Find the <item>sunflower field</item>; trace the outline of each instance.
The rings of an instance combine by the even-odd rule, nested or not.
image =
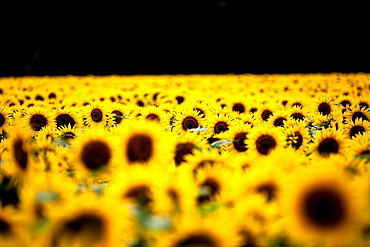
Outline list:
[[[0,78],[0,246],[107,247],[127,246],[134,247],[177,247],[370,246],[370,92],[370,74],[333,74],[250,75],[84,76]]]

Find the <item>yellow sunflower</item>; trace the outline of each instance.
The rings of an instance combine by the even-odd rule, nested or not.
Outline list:
[[[108,127],[114,124],[113,114],[110,112],[106,103],[99,101],[93,101],[91,104],[87,105],[83,108],[82,109],[82,114],[84,117],[84,123],[88,126],[94,129],[101,129],[105,127]]]
[[[294,119],[291,117],[290,116],[289,112],[284,110],[277,110],[268,118],[267,123],[272,126],[277,127],[284,127],[287,121]]]
[[[223,114],[213,114],[209,116],[208,121],[209,123],[207,131],[210,136],[216,135],[229,130],[233,125],[235,121],[232,121],[232,120],[229,115]]]
[[[60,127],[56,130],[55,129],[55,134],[57,137],[66,141],[69,142],[73,139],[79,136],[82,132],[82,130],[77,128],[75,127],[77,126],[71,127],[71,125],[69,124],[66,126],[64,125]]]
[[[268,120],[278,108],[276,105],[269,103],[264,103],[260,105],[258,109],[254,114],[256,120],[262,123]]]
[[[171,166],[168,164],[172,164],[172,156],[174,152],[174,147],[175,137],[170,133],[164,131],[163,127],[158,124],[159,123],[144,121],[131,121],[119,126],[122,128],[117,128],[113,131],[119,140],[117,163],[120,161],[121,165],[126,166],[126,165],[145,164],[159,166]]]
[[[49,108],[40,106],[38,107],[31,107],[27,109],[24,113],[25,114],[22,118],[22,123],[21,123],[24,130],[26,132],[34,136],[36,136],[40,130],[44,127],[50,127],[55,128],[56,124],[52,116],[51,111]]]
[[[0,109],[0,134],[8,129],[9,126],[11,122],[11,120],[9,116],[10,112],[8,108],[1,106]]]
[[[208,148],[207,145],[203,139],[198,135],[194,133],[186,133],[177,137],[177,139],[174,144],[175,149],[173,153],[173,157],[175,165],[175,166],[179,166],[185,164],[187,164],[188,156],[193,155],[195,150],[198,149],[203,149],[201,150]]]
[[[344,126],[344,130],[347,136],[351,138],[352,140],[356,135],[360,135],[364,133],[364,132],[368,132],[370,129],[370,122],[368,121],[364,121],[360,118],[356,118],[356,120],[355,121],[349,120]]]
[[[164,127],[168,127],[168,117],[166,113],[161,107],[151,106],[145,106],[147,107],[143,107],[140,111],[140,116],[137,118],[140,120],[153,121],[158,123],[162,126]]]
[[[184,214],[174,219],[174,228],[173,230],[162,234],[153,240],[152,246],[157,247],[197,246],[218,247],[233,247],[240,246],[241,239],[237,234],[235,224],[229,220],[228,214],[216,214],[202,219],[197,213],[190,213],[188,214]]]
[[[242,121],[234,122],[233,127],[232,127],[227,131],[220,134],[214,136],[214,138],[219,138],[217,139],[229,141],[231,142],[221,146],[221,150],[225,151],[231,154],[236,154],[245,153],[248,149],[248,145],[247,147],[246,140],[249,138],[248,135],[252,129],[250,125],[246,124],[245,125]]]
[[[323,245],[324,246],[352,246],[357,237],[356,233],[358,224],[361,220],[363,199],[360,194],[356,193],[358,184],[353,181],[349,181],[346,176],[337,169],[329,165],[326,163],[313,166],[302,167],[294,172],[287,183],[283,188],[281,195],[282,203],[282,213],[285,218],[286,224],[286,231],[294,242],[300,244],[307,244],[311,246]]]
[[[115,102],[108,105],[109,109],[109,111],[113,114],[114,122],[117,125],[121,124],[125,119],[129,119],[131,115],[134,111],[134,109],[135,108],[124,105],[125,104]]]
[[[309,115],[308,111],[304,108],[298,106],[294,106],[287,111],[290,113],[290,118],[291,116],[294,120],[301,121],[305,120]]]
[[[314,114],[318,113],[322,115],[326,116],[330,115],[333,111],[335,107],[333,99],[324,95],[322,95],[313,102],[310,106],[310,112]]]
[[[71,146],[71,163],[76,173],[76,177],[80,179],[93,179],[91,180],[101,179],[105,178],[106,174],[108,174],[112,171],[113,167],[113,158],[116,154],[117,143],[117,139],[101,130],[97,132],[87,132],[72,141]]]
[[[31,243],[29,239],[27,234],[21,226],[23,223],[21,219],[19,213],[12,207],[8,206],[4,208],[0,207],[0,245],[6,247],[29,246]]]
[[[303,151],[307,148],[307,144],[308,142],[311,138],[309,134],[309,130],[306,126],[306,123],[302,121],[296,120],[297,121],[292,121],[288,124],[284,130],[284,132],[287,137],[289,147],[290,146],[295,150]]]
[[[266,157],[277,150],[281,150],[286,144],[286,139],[283,133],[280,129],[276,128],[272,128],[265,125],[260,125],[262,126],[255,127],[251,129],[247,139],[245,143],[248,149],[248,153],[254,157]]]
[[[192,129],[195,129],[199,127],[207,127],[207,122],[201,117],[204,116],[200,114],[199,111],[195,111],[191,109],[183,109],[182,111],[177,112],[174,116],[174,120],[173,124],[174,128],[173,130],[179,134],[182,134]]]
[[[366,164],[370,162],[370,132],[365,132],[365,133],[361,135],[357,135],[351,140],[350,141],[347,150],[347,156],[352,159],[357,159]]]
[[[124,245],[131,240],[132,225],[129,221],[129,216],[125,207],[119,207],[111,204],[106,200],[97,201],[96,196],[89,194],[84,194],[77,197],[71,197],[66,203],[52,207],[48,214],[50,225],[47,230],[48,231],[39,241],[42,246],[81,246],[104,247],[108,247]]]
[[[349,120],[352,120],[353,122],[358,118],[362,119],[364,121],[370,121],[370,109],[368,108],[357,106],[353,106],[349,108],[348,109],[344,114],[344,117]]]
[[[82,127],[80,121],[81,118],[75,108],[69,107],[65,107],[61,108],[57,108],[53,110],[53,116],[55,123],[56,121],[57,128],[59,128],[63,126],[68,126],[69,124],[72,128],[76,126],[76,128],[80,128]]]
[[[330,128],[328,129],[324,129],[320,132],[316,132],[316,133],[313,137],[313,143],[309,145],[309,149],[313,156],[317,158],[328,158],[333,155],[344,155],[347,145],[347,140],[344,134],[340,131]]]

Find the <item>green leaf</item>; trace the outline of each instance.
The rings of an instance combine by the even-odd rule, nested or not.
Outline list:
[[[55,201],[59,200],[59,196],[54,192],[50,191],[39,191],[36,195],[36,201],[40,203],[46,202]]]
[[[222,140],[214,142],[211,144],[212,147],[219,148],[223,145],[233,142],[231,141],[225,140]]]
[[[203,204],[199,207],[200,214],[203,216],[205,216],[214,212],[221,208],[223,206],[218,202],[213,202],[209,203]]]
[[[74,138],[76,136],[73,134],[66,134],[68,133],[60,135],[61,138],[66,137],[70,137]]]

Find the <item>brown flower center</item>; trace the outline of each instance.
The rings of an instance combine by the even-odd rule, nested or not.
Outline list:
[[[99,216],[91,214],[83,213],[75,218],[66,222],[59,231],[54,233],[52,239],[52,246],[59,246],[60,241],[64,241],[68,238],[71,242],[73,241],[80,242],[86,244],[86,246],[90,246],[94,245],[94,246],[102,240],[104,236],[105,230],[104,221]]]
[[[351,106],[351,102],[347,100],[344,100],[339,103],[344,107],[350,107]]]
[[[153,143],[152,138],[145,134],[137,134],[133,136],[132,136],[128,142],[127,152],[127,156],[130,162],[148,162],[151,158],[153,154]]]
[[[274,149],[276,146],[276,142],[274,138],[272,136],[268,135],[262,135],[257,139],[256,144],[257,150],[260,154],[267,155],[268,155],[270,151]]]
[[[264,110],[261,115],[262,119],[265,121],[267,121],[270,116],[272,115],[272,111],[268,110]]]
[[[101,122],[103,118],[103,114],[101,110],[96,108],[92,110],[91,113],[91,119],[95,122]]]
[[[2,127],[4,125],[5,121],[5,117],[0,113],[0,127]]]
[[[303,216],[314,226],[323,229],[330,229],[335,228],[339,226],[346,220],[347,216],[347,207],[344,198],[336,191],[331,188],[317,188],[307,192],[302,201],[301,208]]]
[[[239,236],[240,235],[242,240],[240,245],[238,246],[243,247],[257,247],[257,243],[256,245],[253,235],[250,232],[246,230],[243,230],[239,232]]]
[[[292,106],[293,107],[297,106],[297,107],[301,108],[304,106],[300,103],[296,102],[297,103],[293,103]]]
[[[266,182],[268,183],[263,183],[257,186],[256,191],[256,192],[264,195],[265,197],[266,195],[266,201],[269,202],[275,199],[276,197],[277,188],[276,185],[270,182],[271,183]]]
[[[349,132],[351,138],[355,137],[357,134],[361,134],[365,132],[365,128],[363,126],[355,125],[357,126],[353,126],[350,130],[350,134]]]
[[[31,116],[30,122],[31,128],[36,131],[40,131],[42,127],[46,126],[48,122],[47,118],[44,116],[40,114],[35,114]]]
[[[248,150],[245,143],[247,133],[245,132],[240,132],[235,135],[233,141],[234,141],[233,144],[235,149],[240,152],[244,152]]]
[[[279,117],[275,119],[273,123],[275,127],[279,127],[279,126],[283,127],[284,125],[284,121],[288,120],[287,119],[283,117]]]
[[[146,119],[153,121],[160,122],[160,119],[158,115],[151,113],[152,114],[148,114],[146,117]]]
[[[217,247],[218,245],[213,239],[206,235],[203,235],[199,233],[194,233],[194,234],[187,237],[181,240],[173,246],[178,247],[188,247],[192,246],[197,247]]]
[[[329,157],[330,154],[334,153],[338,153],[339,149],[339,145],[337,141],[335,139],[331,138],[326,138],[319,144],[318,151],[319,152],[321,156],[325,157]]]
[[[296,141],[292,143],[292,147],[297,150],[298,149],[299,149],[301,145],[302,147],[303,141],[303,137],[300,132],[298,132],[298,131],[294,133],[294,136],[298,138],[295,140]]]
[[[364,102],[360,102],[359,105],[360,109],[364,107],[366,108],[370,108],[369,107],[368,103]]]
[[[192,143],[179,143],[178,145],[177,143],[175,154],[175,160],[176,166],[178,166],[183,162],[185,162],[184,157],[185,155],[189,154],[193,154],[193,150],[195,147],[196,146]]]
[[[361,156],[370,155],[370,150],[366,150],[362,151],[359,155]]]
[[[318,111],[323,115],[327,115],[330,114],[331,110],[331,109],[330,105],[326,102],[321,102],[323,103],[320,103],[318,107]]]
[[[0,218],[0,236],[7,236],[11,235],[11,227],[9,223],[4,220]]]
[[[296,120],[304,120],[304,118],[303,114],[299,113],[295,113],[291,114],[291,117]]]
[[[151,193],[150,188],[146,185],[138,185],[131,188],[129,189],[124,196],[126,198],[128,198],[135,199],[138,204],[143,207],[147,205],[152,201],[151,197]]]
[[[220,134],[219,133],[227,131],[229,128],[228,129],[228,125],[227,123],[223,121],[220,121],[216,123],[214,127],[214,131],[216,134]]]
[[[23,148],[23,141],[20,139],[19,139],[15,141],[13,145],[14,155],[16,161],[19,167],[24,171],[27,169],[28,159],[28,154]]]
[[[106,165],[111,158],[111,151],[108,145],[105,143],[101,141],[89,141],[83,148],[81,154],[81,159],[85,166],[90,170],[94,170],[103,166]]]
[[[244,113],[245,111],[245,106],[241,103],[235,103],[232,108],[232,110],[240,113]]]
[[[198,122],[194,117],[188,116],[190,117],[186,117],[182,122],[182,128],[185,130],[196,128],[200,127],[199,126]]]
[[[123,118],[119,118],[123,116],[123,113],[117,110],[113,110],[115,111],[112,111],[112,114],[120,117],[116,118],[114,118],[115,125],[116,124],[120,124],[122,122]]]
[[[356,112],[352,115],[352,119],[353,123],[357,118],[364,120],[362,121],[369,121],[369,120],[365,114],[361,112]]]
[[[177,96],[176,99],[178,103],[179,104],[183,103],[185,100],[186,99],[182,96]]]
[[[73,118],[70,115],[66,114],[61,114],[57,116],[56,119],[57,126],[58,128],[62,126],[68,126],[69,123],[72,129],[75,125],[75,122]]]

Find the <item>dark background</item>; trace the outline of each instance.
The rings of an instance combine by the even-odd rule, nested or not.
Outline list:
[[[269,3],[251,4],[246,1],[218,0],[200,1],[177,1],[124,1],[119,5],[99,4],[80,7],[56,2],[51,6],[38,5],[3,7],[3,18],[1,23],[0,76],[53,75],[103,75],[118,74],[123,75],[146,74],[244,74],[302,73],[361,72],[370,73],[368,26],[370,22],[365,6],[355,5],[329,5],[302,3],[298,5]]]

